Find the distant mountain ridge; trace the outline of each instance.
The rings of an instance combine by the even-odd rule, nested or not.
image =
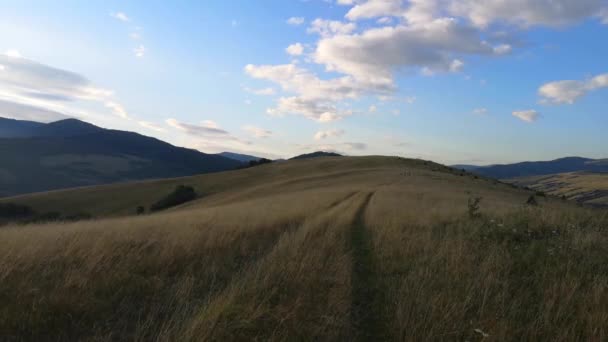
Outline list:
[[[0,193],[0,197],[27,193],[76,187],[146,179],[177,177],[236,169],[241,166],[242,162],[217,155],[203,153],[190,149],[177,147],[157,139],[131,132],[105,129],[76,119],[67,119],[47,124],[7,119],[0,119]]]
[[[594,159],[579,157],[567,157],[549,161],[524,162],[512,164],[495,165],[466,168],[467,165],[455,165],[454,168],[463,168],[480,175],[498,179],[506,179],[522,177],[537,176],[580,171],[591,172],[608,172],[608,160],[604,159]]]

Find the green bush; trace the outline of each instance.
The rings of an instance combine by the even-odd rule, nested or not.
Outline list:
[[[152,212],[159,211],[173,207],[196,199],[197,195],[193,187],[190,186],[178,185],[175,190],[157,202],[151,205],[150,209]]]

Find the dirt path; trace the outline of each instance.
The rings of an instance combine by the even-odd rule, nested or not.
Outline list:
[[[365,225],[365,212],[375,192],[371,192],[366,195],[354,218],[350,237],[353,251],[352,288],[351,318],[356,340],[361,341],[378,341],[385,340],[383,325],[383,320],[380,313],[379,306],[382,295],[375,278],[370,236],[369,232]]]

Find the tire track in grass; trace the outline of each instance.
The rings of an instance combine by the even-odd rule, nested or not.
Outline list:
[[[351,319],[356,341],[379,341],[387,339],[384,333],[383,320],[379,308],[382,298],[382,291],[380,290],[374,269],[370,235],[365,224],[365,212],[375,192],[371,192],[366,195],[354,218],[350,235],[353,261],[352,270],[352,288]]]

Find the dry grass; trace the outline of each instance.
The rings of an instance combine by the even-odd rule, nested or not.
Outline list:
[[[142,217],[113,218],[81,223],[6,227],[0,231],[0,340],[91,340],[182,341],[255,340],[512,340],[599,341],[608,339],[608,218],[605,211],[589,211],[552,199],[541,199],[539,209],[522,206],[530,193],[486,180],[451,173],[433,164],[389,158],[372,157],[293,162],[244,171],[246,176],[259,175],[253,180],[236,173],[210,175],[223,182],[212,195],[170,212]],[[481,196],[481,219],[467,217],[467,198]],[[108,198],[113,187],[95,189],[93,197]],[[195,184],[212,188],[206,175]],[[75,191],[61,197],[77,198]],[[159,183],[143,183],[156,189]]]

